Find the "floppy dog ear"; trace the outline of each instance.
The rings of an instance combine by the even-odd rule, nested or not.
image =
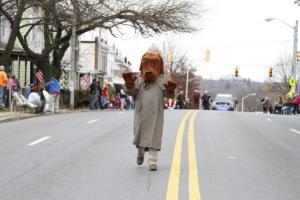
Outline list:
[[[142,69],[142,63],[144,56],[149,52],[147,52],[143,54],[140,62],[140,66],[139,70],[141,73]]]
[[[163,60],[160,54],[159,55],[158,53],[159,57],[161,63],[160,74],[164,74],[164,65]]]

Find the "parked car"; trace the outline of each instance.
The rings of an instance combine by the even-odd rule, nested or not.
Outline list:
[[[213,101],[212,100],[211,108],[212,106],[212,110],[217,110],[230,111],[234,111],[235,109],[235,102],[233,96],[230,94],[217,94]]]

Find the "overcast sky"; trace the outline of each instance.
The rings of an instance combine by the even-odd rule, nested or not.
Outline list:
[[[242,78],[249,78],[256,81],[265,81],[268,77],[268,68],[275,65],[277,59],[281,56],[292,55],[293,43],[293,29],[278,21],[266,22],[265,18],[271,17],[281,19],[293,27],[296,20],[300,19],[300,7],[293,3],[293,0],[206,0],[201,2],[206,10],[199,22],[202,26],[202,30],[191,34],[175,34],[161,35],[145,39],[137,36],[126,35],[121,38],[114,39],[117,47],[133,64],[133,70],[137,71],[142,54],[153,44],[161,46],[162,42],[167,40],[173,40],[177,47],[181,49],[181,52],[187,52],[187,55],[192,65],[197,67],[197,73],[201,75],[205,78],[211,78],[216,79],[224,77],[233,76],[235,66],[239,66],[239,72]],[[208,64],[203,60],[206,48],[210,50],[210,61]]]

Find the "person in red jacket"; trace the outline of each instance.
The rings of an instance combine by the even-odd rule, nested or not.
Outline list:
[[[194,104],[194,109],[199,109],[200,94],[201,93],[197,90],[194,90],[193,96],[192,96]]]

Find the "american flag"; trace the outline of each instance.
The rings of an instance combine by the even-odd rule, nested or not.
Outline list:
[[[82,76],[84,77],[82,77],[87,86],[90,86],[90,75],[91,74],[87,73]]]
[[[44,86],[45,85],[45,81],[44,76],[41,70],[38,70],[35,74],[36,79],[37,79],[40,86]]]

